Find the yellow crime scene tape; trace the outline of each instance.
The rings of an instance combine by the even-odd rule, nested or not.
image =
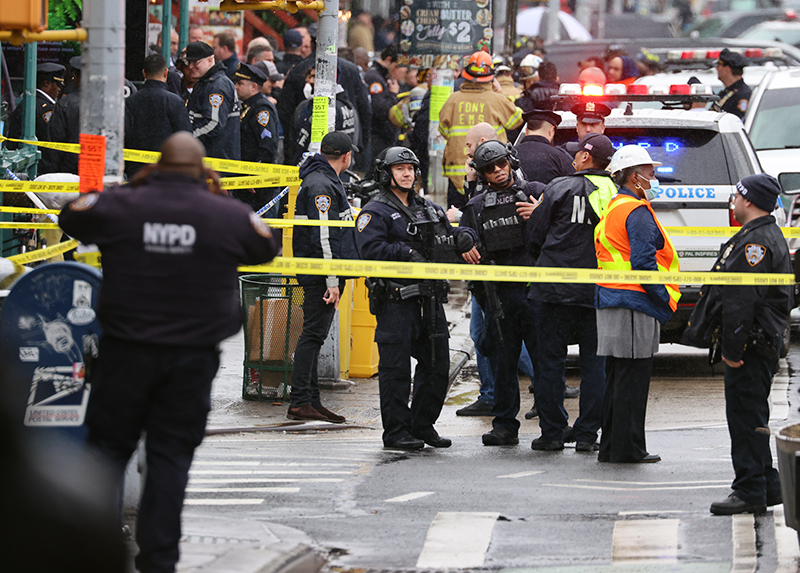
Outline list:
[[[525,282],[570,283],[683,284],[758,285],[763,286],[796,284],[793,274],[776,274],[689,272],[668,273],[656,271],[607,271],[596,269],[581,269],[459,264],[406,263],[394,262],[334,259],[336,260],[278,257],[268,265],[239,267],[240,272],[274,273],[292,275],[296,274],[415,279],[496,281],[501,282]]]
[[[262,176],[265,181],[257,183],[261,186],[281,186],[299,183],[299,168],[295,166],[268,164],[213,158],[204,158],[204,164],[218,171],[256,175]],[[10,141],[72,153],[80,153],[80,145],[76,144],[14,139],[0,136],[0,141]],[[146,163],[156,162],[160,157],[160,153],[140,150],[123,149],[123,158],[127,161]]]
[[[0,192],[22,193],[31,192],[72,193],[79,191],[79,183],[73,182],[47,182],[25,181],[0,180]],[[293,182],[285,183],[286,178],[282,176],[270,175],[266,176],[228,177],[219,179],[222,187],[227,190],[282,186]]]
[[[6,259],[15,263],[24,264],[50,258],[56,255],[72,250],[78,246],[78,241],[73,239],[46,248],[28,252],[21,254],[8,257]]]

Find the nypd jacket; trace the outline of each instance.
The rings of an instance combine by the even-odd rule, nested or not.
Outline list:
[[[399,130],[389,119],[390,110],[398,101],[397,95],[389,91],[389,87],[387,82],[388,70],[376,61],[369,70],[365,73],[364,82],[367,86],[371,98],[372,116],[370,139],[372,143],[372,158],[376,157],[381,151],[396,144],[399,134]]]
[[[238,266],[266,263],[277,254],[278,246],[270,230],[246,205],[232,198],[211,194],[203,182],[185,175],[173,173],[155,173],[137,187],[127,185],[83,196],[64,207],[59,216],[59,223],[65,232],[86,244],[98,244],[103,260],[103,283],[99,300],[98,316],[105,334],[128,341],[173,346],[211,346],[236,333],[241,325],[242,313],[239,301]]]
[[[302,165],[299,173],[302,183],[298,192],[295,208],[295,218],[317,220],[339,220],[352,221],[352,211],[339,176],[327,160],[321,154],[314,154]],[[358,259],[353,227],[299,226],[294,228],[293,241],[293,253],[295,257],[333,259]],[[325,276],[298,275],[298,284],[305,286],[315,284],[325,284],[330,288],[339,286],[339,278],[334,275]]]
[[[266,96],[260,92],[242,102],[240,131],[241,153],[241,161],[267,163],[274,163],[278,149],[279,134],[280,130],[277,111],[274,105]]]
[[[741,359],[755,326],[761,327],[769,338],[779,343],[787,326],[793,298],[792,287],[788,285],[722,285],[722,356],[735,362]],[[712,270],[717,272],[772,273],[792,273],[792,267],[786,241],[771,214],[750,221],[722,247],[721,254]]]
[[[747,109],[751,95],[751,88],[745,83],[743,79],[739,80],[721,91],[719,95],[720,99],[712,104],[711,110],[725,112],[733,114],[742,119]]]
[[[420,231],[416,230],[413,236],[409,231],[422,219],[427,217],[431,209],[435,211],[439,230],[448,237],[456,237],[462,233],[470,234],[473,244],[477,237],[476,231],[466,228],[455,228],[450,225],[442,208],[434,203],[415,194],[411,197],[409,209],[418,214],[417,220],[413,221],[400,209],[389,203],[376,200],[372,200],[364,207],[356,220],[356,242],[360,258],[368,260],[396,261],[405,262],[410,261],[412,248],[420,252],[430,260],[430,253],[423,253],[418,245]],[[411,284],[419,281],[406,279],[392,279],[403,284]],[[387,194],[392,192],[385,190],[381,192]]]
[[[205,146],[207,157],[240,160],[240,137],[239,104],[233,83],[226,74],[226,67],[219,61],[196,83],[187,103],[187,107],[193,128],[193,134]]]
[[[38,141],[48,141],[48,124],[51,118],[56,102],[48,95],[38,88],[35,93],[35,135]],[[11,138],[20,139],[22,135],[22,126],[24,115],[24,100],[9,116],[5,126],[5,136]],[[5,143],[6,147],[12,150],[17,149],[18,143],[9,141]]]
[[[594,230],[611,198],[617,190],[608,172],[591,169],[555,179],[542,191],[541,202],[528,220],[526,237],[528,245],[534,255],[538,256],[536,266],[545,267],[580,268],[597,269],[597,263],[594,244]],[[594,307],[594,284],[556,283],[537,283],[532,283],[529,297],[544,302]],[[602,187],[585,176],[592,176]]]
[[[521,169],[527,181],[537,181],[548,184],[557,177],[568,175],[574,173],[571,160],[563,152],[556,148],[544,137],[537,135],[526,135],[516,147]]]
[[[169,91],[166,83],[155,80],[146,80],[143,88],[130,96],[125,102],[126,109],[125,140],[125,148],[154,151],[158,151],[165,140],[173,134],[179,131],[185,131],[192,132],[192,125],[184,102],[179,96]]]

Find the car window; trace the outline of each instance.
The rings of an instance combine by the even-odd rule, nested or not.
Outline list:
[[[753,169],[751,157],[747,151],[745,142],[740,134],[730,133],[722,134],[722,136],[727,154],[727,165],[729,169],[731,179],[734,183],[745,177],[753,174]]]
[[[785,27],[778,29],[771,27],[755,27],[742,34],[740,38],[746,40],[758,40],[777,41],[795,45],[800,44],[800,26],[791,28]]]
[[[664,164],[657,168],[656,176],[663,184],[680,183],[690,185],[732,185],[731,176],[726,166],[726,159],[720,135],[717,131],[697,129],[681,129],[621,128],[607,127],[605,133],[611,140],[615,148],[630,144],[639,145],[646,148],[654,161],[659,161]]]
[[[771,149],[783,149],[789,147],[800,147],[800,88],[788,89],[765,90],[753,120],[749,136],[756,151]]]

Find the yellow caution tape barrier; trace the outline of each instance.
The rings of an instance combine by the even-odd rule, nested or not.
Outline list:
[[[60,229],[59,225],[52,223],[23,222],[0,222],[0,229]]]
[[[11,213],[19,213],[42,214],[58,214],[61,212],[58,210],[50,209],[28,208],[16,207],[12,207],[2,206],[0,209],[0,213],[4,212]]]
[[[50,258],[76,248],[79,241],[72,239],[46,248],[8,257],[6,259],[16,263],[25,264]]]
[[[213,169],[224,172],[243,173],[247,174],[265,176],[265,181],[259,186],[281,186],[299,183],[299,168],[295,166],[268,164],[213,158],[205,158],[203,163]],[[0,136],[0,142],[4,140],[72,153],[80,153],[80,145],[76,144],[14,139]],[[160,153],[140,150],[123,149],[123,158],[127,161],[146,163],[156,162],[160,157]]]
[[[0,283],[0,289],[6,289],[18,278],[24,273],[25,269],[19,262],[13,261],[13,273],[5,277]]]
[[[0,180],[0,192],[22,193],[31,192],[72,193],[79,191],[79,183],[22,181]],[[228,190],[283,186],[292,182],[284,183],[289,180],[284,176],[271,176],[228,177],[220,179],[222,188]],[[294,182],[299,183],[299,179]]]
[[[510,282],[581,283],[592,284],[602,282],[633,284],[663,284],[667,283],[684,284],[759,285],[795,285],[795,277],[791,274],[770,274],[687,272],[668,273],[655,271],[606,271],[594,269],[580,269],[457,264],[407,263],[379,261],[347,260],[338,259],[332,260],[305,258],[291,258],[279,257],[267,265],[239,267],[240,272],[289,274],[330,275],[411,279],[468,280]]]

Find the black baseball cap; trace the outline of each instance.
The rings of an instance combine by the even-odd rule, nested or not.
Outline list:
[[[334,131],[327,134],[322,139],[320,151],[323,155],[341,156],[350,151],[358,152],[358,148],[353,144],[349,136],[342,132],[338,132]]]
[[[283,36],[284,48],[296,48],[302,46],[303,37],[301,32],[295,29],[290,29],[285,32]]]
[[[240,62],[236,71],[233,76],[233,81],[235,82],[241,79],[252,81],[261,86],[267,79],[266,74],[261,70],[253,65],[250,65]]]
[[[721,52],[718,58],[718,62],[736,68],[744,68],[747,64],[747,60],[745,56],[737,52],[732,51],[726,47]]]
[[[543,120],[548,122],[557,127],[561,123],[562,119],[560,115],[552,111],[537,109],[531,109],[523,113],[523,118],[526,123],[537,120]]]
[[[578,142],[570,142],[565,145],[567,151],[574,155],[580,151],[588,151],[592,156],[602,160],[610,162],[615,150],[609,138],[603,134],[595,133],[588,133]]]
[[[183,59],[190,61],[196,61],[214,55],[214,51],[211,45],[201,41],[196,41],[187,45]]]
[[[59,64],[48,62],[37,65],[37,77],[39,81],[50,80],[57,83],[62,84],[64,83],[64,77],[65,67]]]
[[[81,71],[82,69],[82,57],[80,56],[74,56],[69,60],[69,64],[73,70],[74,71]]]
[[[587,101],[587,102],[575,104],[571,107],[570,111],[575,114],[578,120],[584,123],[594,124],[603,122],[605,117],[607,117],[611,112],[610,107],[598,102]]]

